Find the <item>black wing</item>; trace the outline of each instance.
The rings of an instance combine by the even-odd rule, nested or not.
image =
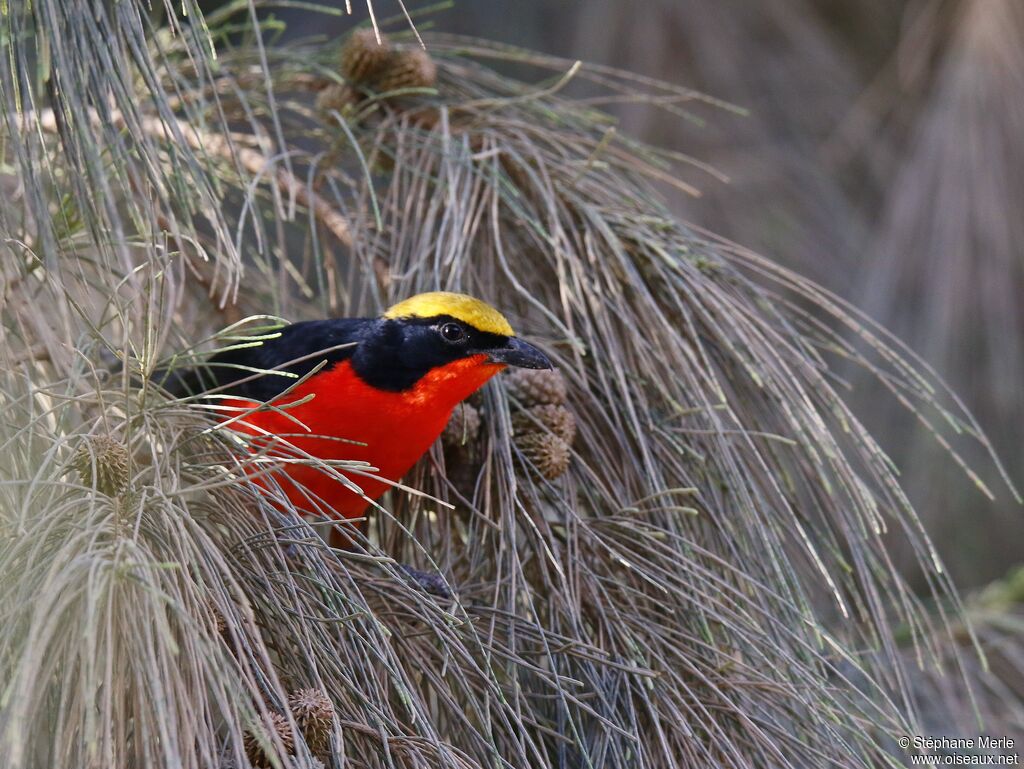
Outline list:
[[[259,401],[268,401],[295,383],[295,377],[272,374],[260,375],[250,369],[282,371],[302,377],[326,359],[328,368],[350,358],[372,320],[355,318],[298,322],[281,328],[278,336],[254,346],[228,350],[215,354],[203,365],[191,369],[158,372],[155,381],[177,397],[196,395],[215,390],[217,394],[231,395]]]

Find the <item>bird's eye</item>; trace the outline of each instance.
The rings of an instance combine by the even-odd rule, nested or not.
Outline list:
[[[440,332],[442,336],[447,342],[456,343],[461,341],[465,338],[466,334],[465,330],[457,323],[449,322],[440,326]]]

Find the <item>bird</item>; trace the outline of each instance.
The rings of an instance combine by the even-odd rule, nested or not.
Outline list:
[[[283,326],[253,342],[228,348],[212,356],[204,365],[164,376],[161,384],[175,396],[204,396],[227,428],[246,437],[250,453],[273,455],[279,463],[253,478],[266,489],[276,483],[299,513],[341,520],[363,519],[369,505],[402,478],[439,437],[457,406],[505,368],[550,369],[553,365],[545,353],[517,336],[506,318],[491,305],[465,294],[437,291],[418,294],[392,305],[377,318],[339,318],[298,322]],[[327,468],[308,461],[310,457],[322,460],[355,460],[367,463],[365,473],[346,467]],[[346,536],[332,531],[331,544],[346,542]]]

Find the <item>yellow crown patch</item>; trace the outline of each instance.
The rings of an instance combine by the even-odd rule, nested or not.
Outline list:
[[[451,292],[430,292],[416,295],[393,305],[382,316],[389,319],[402,318],[426,318],[447,315],[474,327],[480,331],[507,336],[514,336],[514,331],[504,316],[488,304],[470,296]]]

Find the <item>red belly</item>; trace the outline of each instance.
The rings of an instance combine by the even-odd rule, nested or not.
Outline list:
[[[362,516],[369,502],[381,496],[391,485],[388,481],[398,481],[429,448],[444,428],[454,407],[504,367],[485,362],[484,356],[474,356],[434,369],[409,390],[397,393],[380,390],[367,385],[353,372],[348,361],[315,376],[272,404],[283,411],[262,408],[231,424],[230,428],[253,437],[249,468],[263,488],[280,487],[299,511],[336,518],[354,518]],[[365,471],[335,470],[361,489],[362,495],[350,489],[337,476],[316,467],[300,464],[307,455],[318,459],[364,461],[370,466]],[[226,419],[259,405],[243,399],[225,399]],[[292,406],[287,405],[312,395],[310,401]],[[266,459],[259,456],[259,449],[266,449]]]

